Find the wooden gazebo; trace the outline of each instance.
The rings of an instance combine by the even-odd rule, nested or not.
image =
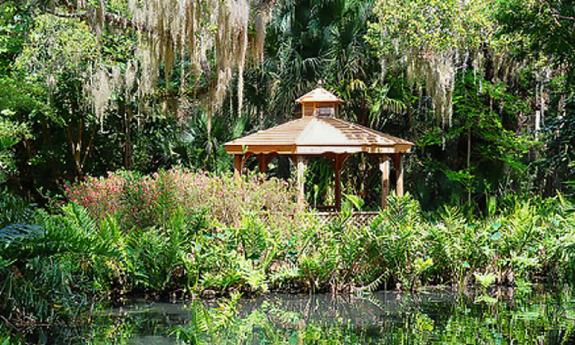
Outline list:
[[[299,191],[299,198],[301,202],[305,202],[304,180],[305,176],[306,162],[309,158],[321,156],[328,158],[333,162],[335,177],[335,210],[341,210],[341,170],[345,161],[351,154],[363,152],[380,157],[381,184],[382,188],[381,203],[382,208],[386,207],[386,202],[389,191],[390,160],[392,161],[396,177],[396,194],[403,195],[403,174],[402,155],[409,152],[414,144],[406,140],[385,134],[366,127],[351,123],[338,118],[338,106],[343,101],[320,86],[296,100],[301,106],[301,117],[283,124],[232,141],[225,144],[225,148],[228,153],[234,155],[234,169],[236,174],[241,175],[246,158],[256,155],[260,171],[265,173],[271,159],[278,155],[288,155],[297,168],[297,183]]]

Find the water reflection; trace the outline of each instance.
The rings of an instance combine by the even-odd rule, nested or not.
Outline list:
[[[126,307],[104,310],[98,313],[89,325],[60,329],[42,330],[44,340],[49,343],[180,344],[184,343],[229,344],[427,344],[431,343],[454,344],[575,344],[575,302],[569,292],[533,294],[523,299],[508,299],[501,297],[496,304],[473,303],[474,298],[439,292],[412,294],[381,292],[362,297],[319,295],[271,295],[254,299],[241,299],[234,308],[228,304],[197,302],[177,304],[136,301]]]

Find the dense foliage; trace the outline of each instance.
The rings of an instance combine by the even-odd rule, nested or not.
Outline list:
[[[426,285],[444,285],[462,290],[472,286],[483,292],[481,303],[492,303],[491,285],[508,285],[527,290],[535,282],[564,283],[575,279],[575,216],[573,210],[575,180],[575,5],[565,0],[277,0],[154,0],[128,1],[8,0],[0,2],[0,318],[0,344],[11,342],[3,335],[30,324],[75,322],[99,300],[121,301],[136,294],[152,298],[226,295],[238,291],[251,295],[267,291],[305,291],[362,292],[382,288],[413,290]],[[291,181],[292,163],[285,157],[272,160],[268,175],[251,175],[240,180],[230,175],[231,160],[222,147],[225,141],[292,119],[297,110],[294,100],[320,83],[343,99],[340,117],[417,143],[405,166],[407,197],[392,197],[386,210],[379,209],[380,174],[374,157],[353,154],[344,166],[342,184],[348,201],[337,219],[327,222],[297,203]],[[334,198],[333,171],[326,160],[317,159],[308,167],[306,187],[309,206],[329,202]],[[358,226],[349,220],[357,203],[380,213],[368,226]],[[249,159],[246,168],[256,167],[255,159]]]
[[[418,202],[410,196],[391,198],[389,205],[369,226],[359,226],[350,221],[353,204],[348,202],[339,218],[325,224],[313,213],[298,208],[295,195],[283,182],[250,177],[241,180],[171,169],[154,177],[117,174],[104,179],[93,179],[68,188],[69,197],[81,204],[69,203],[60,206],[51,214],[40,208],[34,212],[22,210],[26,223],[35,225],[13,224],[0,229],[0,314],[19,322],[68,322],[96,301],[103,299],[119,301],[128,296],[144,295],[150,298],[178,298],[196,295],[208,297],[240,291],[247,294],[275,291],[298,291],[367,292],[386,287],[409,291],[428,285],[442,285],[461,290],[475,286],[486,290],[485,301],[490,302],[489,289],[493,284],[515,286],[527,291],[533,282],[560,284],[575,279],[575,215],[572,205],[560,195],[546,200],[516,201],[485,219],[466,220],[458,209],[449,207],[436,214],[423,213]]]

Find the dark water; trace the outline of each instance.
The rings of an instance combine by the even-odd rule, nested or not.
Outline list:
[[[182,344],[436,344],[575,344],[575,298],[568,290],[552,293],[532,293],[522,298],[493,294],[498,299],[486,303],[477,301],[477,296],[466,296],[438,292],[413,294],[377,293],[361,297],[346,297],[326,295],[271,295],[251,300],[240,300],[235,307],[229,302],[195,302],[176,304],[137,301],[125,307],[100,311],[90,325],[47,331],[43,339],[51,343]]]

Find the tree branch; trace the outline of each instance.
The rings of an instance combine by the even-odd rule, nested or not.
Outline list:
[[[112,25],[118,26],[126,28],[130,28],[142,31],[149,32],[154,32],[151,28],[147,27],[143,24],[123,17],[119,15],[112,13],[107,12],[103,14],[104,21]],[[55,16],[62,18],[76,18],[85,20],[90,19],[95,17],[95,10],[84,11],[78,12],[63,12],[57,11],[50,9],[45,9],[46,12]]]
[[[556,22],[559,26],[561,25],[559,21],[559,19],[566,20],[575,21],[575,17],[562,15],[558,9],[553,6],[549,0],[541,0],[541,3],[547,5],[548,9],[551,11],[551,15],[556,21]]]
[[[72,13],[55,11],[50,9],[45,9],[46,12],[57,17],[64,18],[74,18],[85,19],[89,17],[88,13],[87,11],[81,12],[76,12]]]
[[[568,20],[573,21],[575,21],[575,17],[569,16],[565,16],[557,13],[555,14],[554,15],[554,16],[560,19]]]

